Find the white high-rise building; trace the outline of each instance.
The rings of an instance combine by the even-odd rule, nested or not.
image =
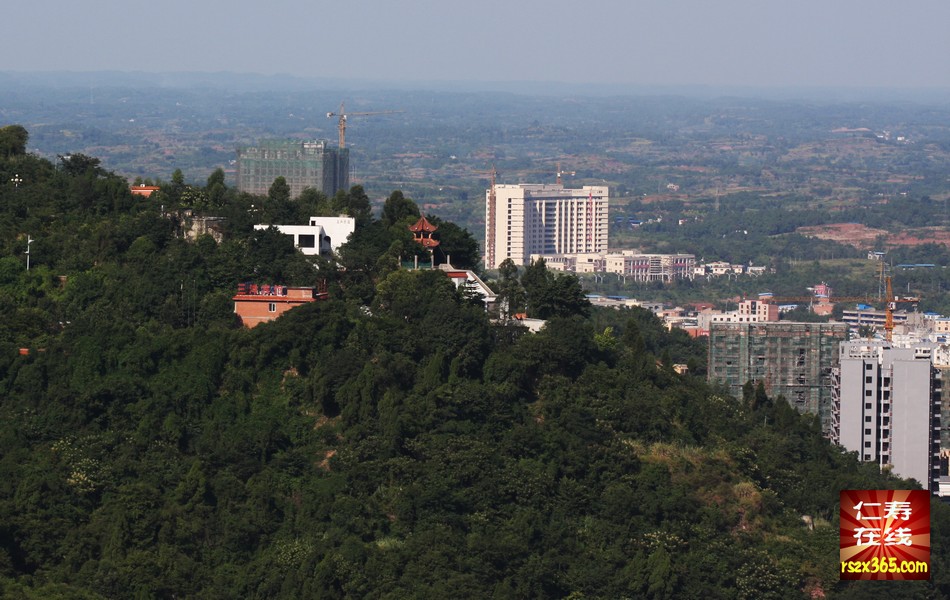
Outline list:
[[[909,348],[894,348],[887,342],[871,340],[855,340],[841,344],[840,366],[832,371],[832,440],[848,450],[857,452],[860,460],[878,463],[882,468],[889,467],[898,477],[913,478],[936,494],[940,468],[939,455],[941,382],[939,372],[931,364],[932,347],[923,344]]]
[[[495,185],[493,203],[491,189],[486,191],[485,267],[495,269],[505,260],[510,258],[516,265],[528,265],[531,254],[570,254],[607,252],[608,243],[608,186],[586,186],[579,189],[568,189],[559,184],[521,184],[517,185]]]

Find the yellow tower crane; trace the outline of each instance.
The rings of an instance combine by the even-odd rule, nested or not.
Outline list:
[[[364,116],[401,113],[405,111],[399,110],[371,111],[367,112],[352,112],[346,113],[344,105],[342,101],[338,112],[327,112],[327,118],[338,117],[339,147],[342,150],[345,146],[345,134],[348,117],[357,116]]]
[[[894,318],[894,313],[897,309],[898,303],[909,303],[916,309],[920,301],[920,296],[908,296],[898,297],[893,294],[892,278],[888,273],[886,276],[885,266],[882,261],[881,272],[881,277],[885,283],[886,297],[883,298],[885,305],[885,323],[884,327],[886,340],[891,343],[893,336],[893,332],[895,327]]]
[[[562,171],[560,162],[556,162],[556,183],[561,186],[562,182],[562,176],[572,176],[576,175],[576,171],[570,171],[564,170]]]

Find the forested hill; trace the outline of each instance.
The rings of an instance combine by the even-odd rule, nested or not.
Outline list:
[[[932,582],[838,583],[837,502],[840,489],[902,488],[913,484],[880,474],[822,440],[817,422],[758,392],[734,399],[694,377],[674,374],[672,362],[702,364],[702,349],[667,331],[646,310],[595,311],[578,299],[576,280],[537,268],[507,275],[500,288],[550,323],[538,334],[492,324],[482,308],[437,271],[406,271],[398,262],[417,251],[404,226],[419,216],[415,203],[395,192],[376,219],[359,187],[330,199],[316,194],[291,202],[277,185],[266,198],[245,197],[225,188],[216,173],[201,187],[172,178],[152,200],[133,199],[124,180],[102,170],[95,159],[74,154],[55,165],[25,153],[26,133],[2,127],[0,138],[0,597],[35,599],[148,598],[669,598],[942,597],[950,588],[950,519],[944,506],[934,503]],[[357,216],[358,231],[340,253],[341,268],[309,264],[281,234],[251,229],[253,222],[343,212]],[[297,285],[328,284],[331,299],[295,309],[274,322],[244,330],[230,311],[236,283],[246,280]],[[228,217],[220,243],[206,235],[189,242],[182,235],[185,210]],[[472,252],[470,235],[442,222],[443,242],[454,258]]]

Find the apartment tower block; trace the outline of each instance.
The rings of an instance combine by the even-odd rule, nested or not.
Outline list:
[[[940,449],[941,385],[940,371],[932,366],[932,348],[925,345],[903,348],[892,347],[888,342],[876,340],[858,340],[841,344],[840,366],[833,371],[833,409],[832,440],[850,451],[857,452],[859,460],[878,463],[882,469],[889,468],[896,476],[916,479],[925,489],[937,494],[940,474]]]

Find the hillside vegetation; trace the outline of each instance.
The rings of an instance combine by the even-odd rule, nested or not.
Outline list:
[[[379,220],[368,213],[359,187],[332,199],[313,197],[296,206],[276,193],[266,198],[240,197],[213,176],[206,187],[166,183],[159,202],[132,198],[127,183],[80,154],[54,164],[31,156],[16,140],[0,150],[0,408],[0,596],[7,598],[668,598],[943,597],[950,588],[950,513],[934,502],[932,581],[846,585],[838,582],[837,501],[840,490],[912,487],[860,463],[821,438],[817,421],[757,392],[735,399],[695,377],[676,375],[671,364],[702,361],[702,347],[668,332],[646,310],[594,311],[582,302],[550,302],[551,294],[576,299],[577,280],[535,268],[517,274],[527,310],[547,310],[548,326],[536,335],[491,322],[484,310],[437,272],[400,270],[398,261],[416,251],[404,225],[419,215],[414,203],[394,193]],[[269,215],[318,214],[320,210],[349,212],[358,218],[358,231],[340,253],[342,268],[308,263],[282,235],[249,227]],[[274,322],[244,330],[230,310],[235,284],[245,280],[296,285],[328,284],[331,299],[295,309]],[[228,217],[224,240],[182,237],[183,209]],[[446,222],[444,243],[462,256],[471,237]],[[6,184],[16,173],[25,181],[17,187]],[[28,238],[32,268],[24,269]]]

